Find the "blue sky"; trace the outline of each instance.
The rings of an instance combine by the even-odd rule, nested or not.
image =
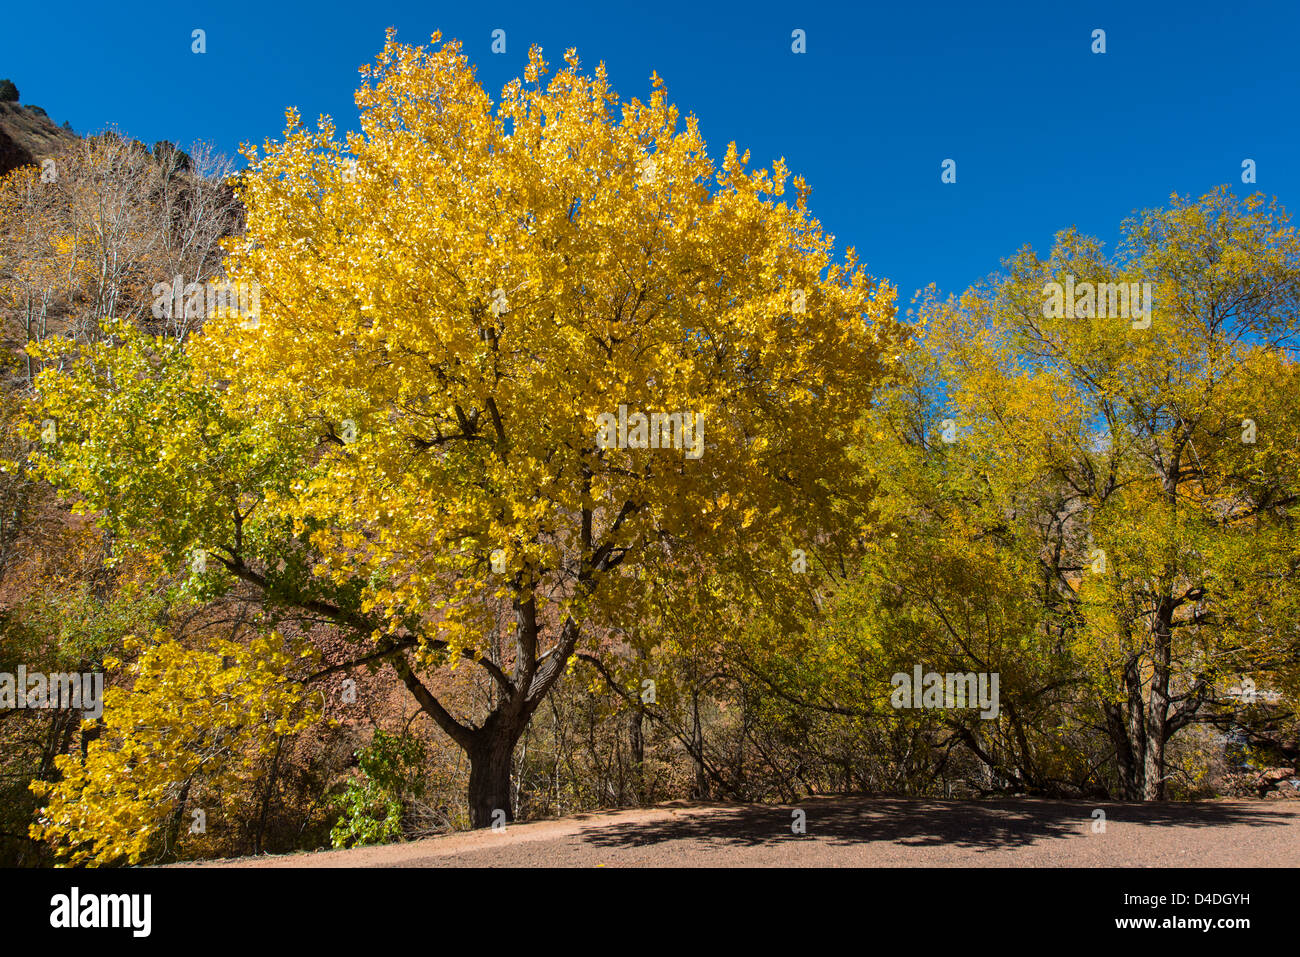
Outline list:
[[[424,42],[434,29],[461,40],[490,94],[523,69],[529,43],[540,43],[553,64],[573,45],[590,68],[603,59],[622,96],[645,95],[654,69],[683,113],[695,112],[715,159],[732,139],[765,165],[780,155],[813,186],[812,207],[842,249],[852,244],[873,274],[899,283],[903,301],[927,282],[956,292],[988,273],[1024,243],[1046,250],[1055,231],[1071,224],[1113,243],[1121,220],[1133,209],[1161,205],[1173,191],[1198,195],[1223,182],[1276,194],[1292,210],[1299,208],[1300,4],[1292,2],[1074,3],[680,3],[400,2],[277,4],[265,2],[94,4],[73,0],[56,8],[30,2],[7,9],[0,45],[0,76],[13,78],[23,98],[84,133],[113,125],[144,142],[207,140],[226,152],[282,134],[284,108],[297,105],[307,121],[327,112],[344,128],[356,126],[356,67],[374,59],[391,24],[404,42]],[[1257,186],[1240,183],[1244,158],[1257,161]],[[191,30],[206,30],[207,54],[191,54]],[[941,162],[957,160],[957,183],[940,183]],[[491,54],[491,32],[506,29],[507,53]],[[791,53],[791,30],[806,30],[807,53]],[[1093,55],[1091,33],[1104,28],[1108,52]]]

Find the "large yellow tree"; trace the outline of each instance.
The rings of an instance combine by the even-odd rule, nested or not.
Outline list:
[[[796,571],[791,548],[832,549],[852,542],[872,489],[850,457],[865,408],[899,348],[891,288],[875,284],[849,251],[844,262],[807,208],[808,187],[782,165],[754,171],[732,145],[719,165],[709,158],[693,117],[682,120],[655,79],[649,100],[620,102],[601,67],[586,75],[572,50],[552,76],[538,48],[494,107],[455,42],[405,46],[391,36],[356,96],[362,128],[340,140],[327,117],[309,131],[291,110],[284,140],[252,151],[241,187],[248,230],[228,246],[228,278],[260,286],[261,313],[214,320],[181,347],[119,326],[110,343],[50,346],[37,415],[58,421],[57,438],[37,454],[43,472],[138,547],[188,566],[199,549],[213,583],[254,589],[269,603],[332,622],[363,643],[359,658],[388,660],[417,702],[470,757],[470,810],[475,827],[510,817],[510,756],[530,717],[585,643],[648,619],[649,610],[711,569],[736,585],[726,601],[762,600],[773,614],[806,609],[813,576]],[[470,661],[490,674],[496,695],[480,714],[453,713],[430,688],[432,671]]]

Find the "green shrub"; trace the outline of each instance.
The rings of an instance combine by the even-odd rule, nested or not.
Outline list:
[[[344,792],[336,796],[333,803],[343,812],[331,831],[331,842],[338,848],[387,843],[402,838],[402,823],[410,801],[421,796],[424,791],[423,771],[427,758],[425,746],[414,738],[404,735],[392,735],[377,729],[371,744],[356,751],[362,776],[349,782]]]

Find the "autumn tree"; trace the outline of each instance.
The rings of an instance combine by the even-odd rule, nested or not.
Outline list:
[[[68,845],[72,864],[139,863],[146,854],[172,852],[183,826],[189,826],[185,799],[204,787],[207,807],[214,810],[235,798],[250,779],[257,780],[257,760],[274,748],[278,739],[307,727],[316,715],[298,686],[283,676],[297,648],[274,632],[245,644],[220,639],[204,650],[189,649],[176,641],[131,639],[127,646],[142,653],[129,668],[134,678],[132,688],[114,687],[105,694],[105,736],[90,745],[85,755],[63,753],[52,759],[62,773],[57,783],[37,780],[32,789],[49,797],[32,828],[34,839],[49,838]],[[180,714],[163,713],[180,702]]]
[[[892,289],[874,284],[850,251],[843,263],[807,206],[808,187],[781,163],[754,171],[732,145],[719,165],[708,157],[694,117],[680,118],[656,80],[649,101],[619,101],[602,67],[585,76],[573,51],[553,76],[535,47],[523,78],[507,84],[495,109],[455,42],[407,47],[391,37],[356,96],[361,130],[339,139],[327,117],[311,132],[291,110],[284,141],[251,152],[239,196],[247,208],[247,232],[228,243],[227,276],[261,288],[261,313],[213,320],[181,345],[113,325],[111,342],[50,346],[35,415],[58,421],[58,442],[37,451],[40,471],[79,499],[123,540],[179,566],[201,552],[212,588],[249,587],[270,607],[332,623],[359,642],[357,661],[386,661],[423,710],[470,758],[470,820],[478,828],[510,815],[510,757],[529,720],[579,652],[616,630],[632,633],[650,608],[715,572],[733,585],[726,602],[764,602],[774,613],[808,605],[808,582],[790,573],[790,543],[848,548],[848,512],[863,513],[872,485],[850,459],[862,414],[896,350]],[[432,674],[469,663],[490,675],[495,695],[481,713],[454,713],[430,687]]]
[[[1004,447],[983,447],[967,441],[951,406],[951,391],[960,383],[945,377],[933,329],[920,322],[904,363],[905,370],[869,411],[861,466],[879,481],[877,530],[865,547],[860,561],[829,598],[826,614],[810,626],[807,642],[797,653],[827,666],[786,671],[785,686],[797,690],[804,707],[852,715],[877,742],[887,775],[898,788],[930,793],[939,782],[957,783],[968,790],[1074,796],[1104,790],[1094,772],[1100,764],[1096,736],[1076,708],[1086,682],[1060,635],[1065,622],[1053,599],[1055,583],[1045,580],[1041,559],[1052,551],[1051,529],[1036,524],[1038,502],[1058,494],[1058,479],[1049,471],[1030,471]],[[977,707],[896,708],[892,699],[892,677],[920,666],[926,672],[998,675],[998,703],[990,714]]]
[[[952,437],[974,463],[962,499],[983,502],[983,515],[961,506],[983,540],[1014,533],[1031,546],[1042,591],[1040,627],[1073,657],[1090,687],[1112,750],[1120,794],[1127,799],[1160,800],[1171,774],[1166,751],[1175,733],[1193,723],[1220,722],[1238,706],[1245,678],[1276,684],[1300,645],[1292,595],[1298,573],[1293,524],[1300,490],[1300,448],[1293,420],[1298,384],[1293,350],[1300,323],[1300,246],[1283,210],[1258,195],[1241,200],[1222,187],[1194,202],[1176,196],[1166,209],[1143,211],[1124,223],[1124,239],[1114,255],[1072,229],[1061,233],[1046,258],[1026,250],[1008,262],[1004,276],[926,311],[926,338],[942,370]]]
[[[219,278],[221,250],[216,241],[238,224],[238,207],[225,179],[230,163],[201,145],[189,156],[164,149],[153,154],[113,133],[66,142],[37,166],[20,167],[0,178],[0,337],[4,346],[0,369],[0,656],[8,673],[22,663],[32,672],[101,671],[103,658],[121,651],[122,632],[154,622],[158,595],[167,590],[166,581],[142,585],[134,562],[112,562],[113,542],[58,502],[51,487],[25,466],[31,450],[54,438],[52,421],[28,430],[20,427],[41,361],[25,349],[53,335],[84,342],[99,336],[104,316],[118,316],[180,339],[203,318],[153,313],[155,284]],[[53,759],[67,749],[79,750],[97,733],[70,710],[0,710],[0,775],[6,783],[1,857],[13,863],[44,852],[23,838],[32,814],[28,781],[48,782],[59,775]]]
[[[824,613],[795,631],[762,627],[749,634],[739,657],[796,720],[819,714],[852,726],[863,747],[886,752],[884,778],[923,794],[951,769],[954,750],[970,753],[986,773],[979,789],[1075,795],[1106,791],[1134,801],[1161,799],[1171,778],[1196,772],[1170,760],[1170,742],[1190,726],[1276,733],[1295,689],[1297,556],[1294,529],[1300,446],[1291,419],[1296,399],[1295,337],[1300,317],[1300,247],[1282,209],[1258,196],[1240,200],[1222,188],[1194,202],[1175,197],[1169,208],[1141,212],[1124,224],[1124,241],[1114,255],[1072,229],[1062,233],[1046,258],[1026,249],[993,278],[955,299],[923,296],[900,372],[865,413],[859,462],[878,487],[875,528],[850,573],[831,583]],[[998,673],[1001,707],[991,719],[953,708],[916,712],[890,707],[890,676],[920,664],[927,670]]]

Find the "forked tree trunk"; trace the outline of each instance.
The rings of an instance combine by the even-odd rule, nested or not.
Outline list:
[[[1145,799],[1145,785],[1148,761],[1148,737],[1140,658],[1132,655],[1124,666],[1124,699],[1106,704],[1104,708],[1108,733],[1115,748],[1120,796],[1125,801],[1140,801]]]
[[[566,619],[554,647],[544,655],[537,656],[538,630],[533,598],[517,604],[517,655],[513,674],[506,674],[497,663],[485,658],[473,658],[491,674],[501,693],[487,718],[476,728],[458,721],[420,680],[404,654],[397,654],[390,659],[396,672],[420,706],[449,737],[464,749],[470,763],[468,798],[471,827],[476,829],[511,822],[514,812],[510,793],[513,749],[526,730],[535,708],[542,702],[564,670],[573,653],[580,633],[573,619]]]

